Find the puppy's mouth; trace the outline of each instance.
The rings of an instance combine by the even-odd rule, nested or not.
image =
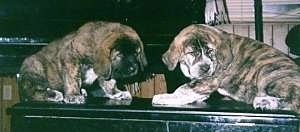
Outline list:
[[[201,65],[199,69],[200,74],[204,74],[209,76],[213,74],[212,73],[211,66],[207,64],[203,64],[205,65]]]
[[[180,68],[183,74],[187,77],[191,79],[201,79],[207,77],[212,76],[214,72],[214,68],[211,68],[214,66],[207,64],[203,64],[189,65],[183,62],[179,62],[180,64]]]

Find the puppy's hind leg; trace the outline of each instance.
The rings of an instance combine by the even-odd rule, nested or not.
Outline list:
[[[50,102],[61,103],[63,100],[63,94],[60,92],[56,90],[53,90],[49,88],[45,89],[40,86],[37,85],[36,84],[35,89],[25,89],[22,91],[26,93],[23,93],[23,101],[33,101]]]
[[[31,74],[27,73],[28,74],[20,74],[18,78],[18,85],[21,101],[27,102],[28,101],[39,101],[46,102],[48,97],[47,91],[47,87],[46,80],[43,80],[43,77],[40,76],[36,74],[30,73]]]

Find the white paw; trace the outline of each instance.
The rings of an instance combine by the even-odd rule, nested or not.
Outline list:
[[[66,97],[65,95],[64,101],[65,103],[70,104],[84,104],[85,102],[85,96],[81,95],[67,95]]]
[[[129,93],[131,92],[126,91],[122,91],[117,93],[113,95],[110,95],[109,97],[110,99],[119,100],[131,100],[132,98],[131,94]]]
[[[152,104],[163,105],[183,105],[190,104],[195,102],[200,103],[198,102],[203,102],[205,100],[209,97],[208,95],[204,95],[190,96],[186,95],[188,96],[182,96],[182,97],[172,94],[161,94],[157,95],[154,95],[153,99],[152,100]]]
[[[51,102],[62,102],[64,98],[63,95],[63,93],[59,91],[50,89],[51,88],[47,88],[47,93],[52,95],[54,96],[48,96],[47,100]]]
[[[270,110],[279,109],[280,107],[280,98],[278,98],[270,96],[265,96],[263,97],[255,97],[253,102],[253,106],[255,109]]]
[[[81,94],[85,97],[89,96],[88,95],[86,89],[81,89]]]
[[[152,100],[152,104],[159,104],[163,105],[170,104],[174,104],[176,101],[175,102],[176,98],[173,94],[157,94],[159,95],[154,95]]]
[[[154,95],[153,99],[152,100],[152,104],[165,105],[184,105],[196,102],[202,102],[208,98],[210,96],[208,95],[202,95],[194,92],[192,89],[184,87],[179,87],[174,93],[170,94],[164,94]]]

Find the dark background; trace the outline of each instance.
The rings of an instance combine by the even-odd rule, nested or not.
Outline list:
[[[20,65],[25,57],[34,53],[51,41],[55,39],[60,38],[76,29],[86,22],[100,20],[118,22],[131,26],[137,31],[145,45],[145,50],[149,65],[149,71],[155,73],[165,73],[168,87],[170,90],[185,81],[185,78],[181,78],[181,73],[177,68],[175,72],[171,72],[167,71],[165,66],[161,63],[161,55],[168,47],[175,35],[184,27],[193,23],[204,23],[204,12],[205,2],[202,0],[0,0],[0,74],[16,74]]]

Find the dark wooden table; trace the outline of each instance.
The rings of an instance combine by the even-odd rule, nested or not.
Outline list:
[[[11,125],[12,132],[112,132],[186,132],[184,131],[192,132],[229,131],[227,132],[238,131],[243,131],[247,132],[251,131],[260,132],[278,131],[292,132],[298,130],[298,119],[296,113],[285,111],[268,111],[254,110],[249,106],[228,101],[221,101],[208,104],[199,105],[175,106],[152,106],[151,99],[146,99],[134,98],[134,100],[130,102],[120,102],[110,101],[106,99],[101,99],[97,98],[83,105],[54,104],[33,102],[34,103],[19,103],[8,109],[8,113],[12,116]]]

